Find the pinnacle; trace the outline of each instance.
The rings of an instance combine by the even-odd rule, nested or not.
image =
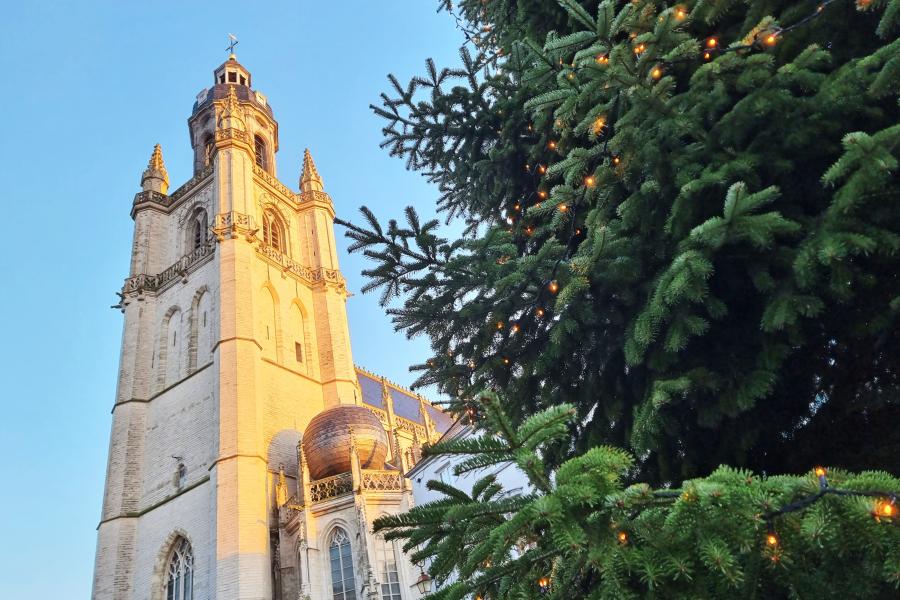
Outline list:
[[[154,149],[148,164],[148,170],[157,170],[165,172],[166,171],[164,163],[161,149],[161,145],[157,143],[154,147]]]
[[[152,190],[163,194],[167,193],[169,182],[168,174],[164,162],[160,144],[156,144],[146,169],[142,175],[141,184],[144,191]]]
[[[304,152],[303,166],[300,181],[300,188],[301,192],[320,191],[324,190],[322,179],[318,173],[310,152],[308,148]]]

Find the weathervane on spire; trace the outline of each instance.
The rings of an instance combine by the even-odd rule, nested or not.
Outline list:
[[[239,42],[236,36],[231,33],[227,33],[230,43],[227,49],[232,56],[234,53],[234,48]]]

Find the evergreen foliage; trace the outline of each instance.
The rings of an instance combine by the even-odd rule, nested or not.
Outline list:
[[[600,445],[548,472],[540,457],[545,447],[568,437],[568,424],[577,412],[571,405],[559,405],[530,416],[516,429],[493,394],[485,394],[479,405],[487,428],[497,434],[444,441],[428,449],[428,453],[468,455],[456,468],[457,474],[512,460],[528,477],[532,488],[526,495],[507,497],[493,475],[479,479],[470,494],[438,481],[429,482],[445,498],[413,508],[409,513],[377,519],[374,527],[389,539],[403,539],[414,560],[428,562],[430,574],[442,585],[428,600],[455,600],[466,598],[626,599],[631,598],[810,598],[896,598],[900,587],[900,526],[895,506],[900,480],[883,472],[830,472],[825,475],[763,477],[746,470],[720,467],[707,477],[684,482],[680,488],[653,489],[645,484],[624,485],[635,463],[626,451]]]
[[[598,445],[623,446],[638,458],[627,476],[657,484],[698,477],[724,463],[761,472],[802,472],[819,461],[852,470],[878,468],[900,472],[900,400],[898,394],[900,283],[900,193],[897,171],[900,148],[900,0],[754,0],[618,1],[462,0],[454,13],[467,36],[460,69],[442,69],[429,60],[425,74],[404,85],[391,75],[392,90],[374,110],[386,120],[384,146],[440,188],[439,210],[464,233],[450,240],[437,221],[421,222],[413,208],[385,227],[364,207],[364,225],[345,223],[354,248],[374,260],[366,290],[380,289],[399,330],[430,337],[434,354],[420,369],[419,385],[435,384],[454,399],[450,409],[462,414],[478,389],[503,389],[503,408],[516,425],[563,403],[576,412],[567,436],[546,451],[549,468],[576,454],[610,462],[618,455]],[[783,498],[802,485],[802,479],[756,479],[746,493]],[[627,570],[648,547],[606,548],[617,557],[607,568]],[[742,547],[727,540],[708,544],[689,560],[727,550],[722,566]],[[726,486],[744,473],[720,470],[708,481]],[[659,520],[669,509],[643,517],[654,526],[676,526]],[[847,510],[830,498],[813,511]],[[675,577],[647,568],[640,578]]]

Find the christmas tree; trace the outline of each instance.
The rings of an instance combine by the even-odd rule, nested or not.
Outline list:
[[[577,411],[564,404],[530,416],[516,429],[493,393],[478,398],[480,416],[491,435],[459,438],[436,444],[428,452],[467,456],[455,469],[462,473],[511,461],[529,477],[531,493],[507,497],[492,475],[480,479],[469,493],[435,480],[428,484],[445,498],[413,508],[408,514],[379,518],[375,526],[390,539],[403,539],[414,560],[428,562],[430,574],[442,584],[429,600],[508,598],[529,599],[730,598],[895,598],[900,586],[900,532],[897,499],[900,480],[883,472],[845,473],[818,467],[804,476],[761,477],[745,470],[720,467],[707,478],[685,481],[680,488],[653,489],[645,484],[624,485],[634,461],[626,452],[600,445],[550,471],[539,456],[548,445],[568,439],[568,427]]]
[[[624,448],[637,459],[626,477],[659,485],[707,475],[723,464],[762,473],[804,472],[819,462],[854,471],[876,468],[897,472],[900,453],[900,327],[900,201],[898,182],[900,58],[900,0],[764,0],[618,1],[463,0],[458,6],[445,5],[467,37],[460,68],[441,68],[428,60],[426,73],[405,85],[391,76],[392,89],[373,110],[386,119],[384,146],[439,187],[439,211],[464,232],[450,240],[437,221],[422,222],[413,209],[383,226],[367,208],[361,224],[345,223],[354,248],[374,260],[366,290],[379,289],[398,329],[430,338],[434,354],[419,369],[418,385],[436,385],[453,400],[450,409],[460,414],[474,405],[479,390],[504,390],[500,407],[514,425],[563,404],[575,411],[566,434],[542,450],[548,470],[604,444]]]

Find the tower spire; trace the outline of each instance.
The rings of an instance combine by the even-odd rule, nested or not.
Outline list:
[[[169,177],[164,163],[160,144],[156,143],[146,170],[142,174],[141,184],[144,191],[155,191],[166,195],[169,185]]]
[[[323,182],[318,173],[308,148],[304,152],[303,166],[300,181],[300,192],[318,191],[320,192],[324,191]]]

